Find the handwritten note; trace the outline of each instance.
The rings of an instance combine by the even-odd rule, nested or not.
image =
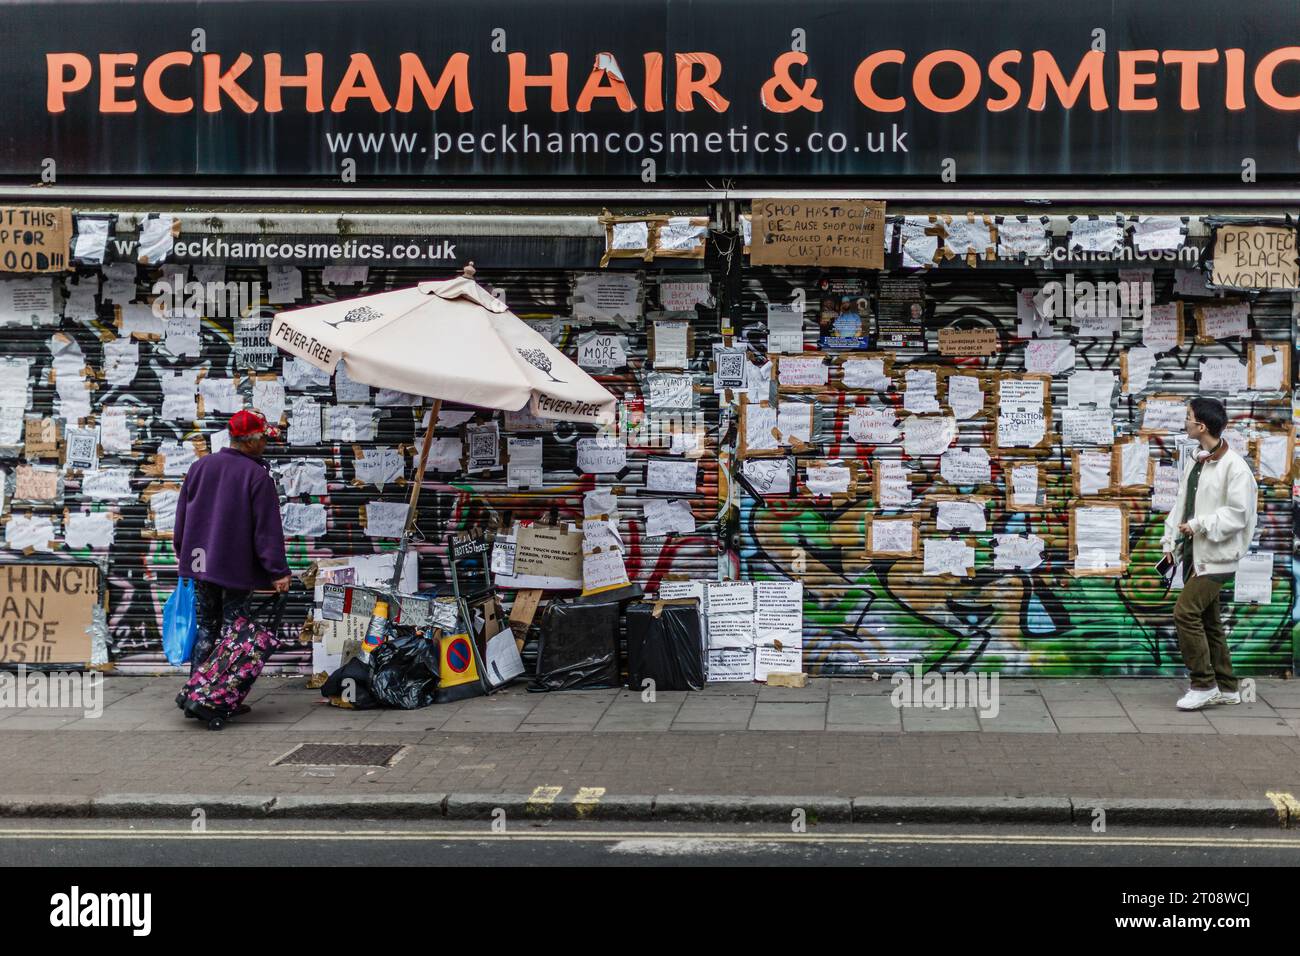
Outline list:
[[[1221,392],[1234,395],[1247,390],[1247,366],[1234,358],[1209,358],[1201,360],[1199,369],[1200,387],[1201,392]]]
[[[1044,402],[1044,382],[1037,379],[1005,379],[1000,382],[998,429],[998,443],[1000,447],[1033,447],[1041,443],[1046,434],[1046,418]]]
[[[810,464],[806,468],[806,483],[810,492],[817,496],[830,496],[848,493],[852,480],[851,470],[844,465],[826,463]]]
[[[1081,451],[1078,456],[1078,480],[1081,495],[1093,495],[1109,490],[1112,484],[1111,473],[1113,458],[1109,451]]]
[[[1039,372],[1053,374],[1059,374],[1073,369],[1076,362],[1076,351],[1073,342],[1068,339],[1047,338],[1032,340],[1026,344],[1025,359],[1025,370],[1029,372]]]
[[[408,511],[408,504],[404,502],[368,502],[364,505],[365,517],[365,532],[368,537],[377,538],[402,538]]]
[[[778,383],[782,386],[793,387],[806,387],[825,386],[828,382],[828,366],[820,356],[807,357],[791,356],[782,359],[779,363]]]
[[[955,440],[957,432],[956,419],[950,416],[938,416],[930,417],[910,416],[903,421],[904,449],[909,456],[914,457],[942,454]]]
[[[657,409],[690,410],[693,406],[693,380],[690,374],[675,374],[653,373],[646,376],[647,388],[647,405]]]
[[[1199,322],[1198,335],[1203,339],[1222,340],[1249,336],[1249,322],[1250,308],[1248,303],[1234,303],[1217,306],[1197,306],[1196,313]]]
[[[690,534],[696,531],[696,522],[688,500],[675,499],[671,500],[646,500],[643,507],[646,525],[645,536],[650,537],[659,537],[672,533]]]
[[[323,417],[323,435],[326,440],[346,442],[371,441],[375,439],[377,428],[377,410],[371,407],[329,405],[322,407]]]
[[[1110,445],[1114,439],[1113,409],[1107,407],[1102,408],[1067,408],[1062,411],[1062,444],[1067,447],[1094,445]]]
[[[993,566],[995,570],[1034,570],[1042,565],[1045,546],[1045,541],[1036,534],[995,534],[994,539],[994,562]]]
[[[961,577],[966,577],[969,570],[973,570],[975,563],[975,549],[962,541],[950,539],[926,539],[923,543],[923,574],[927,576],[947,575]]]
[[[697,489],[698,464],[694,461],[678,461],[661,458],[650,458],[647,463],[646,484],[647,490],[694,494]]]
[[[885,459],[872,462],[876,475],[876,484],[877,506],[884,509],[906,508],[911,505],[913,498],[907,468],[903,462],[893,459]]]
[[[58,496],[59,476],[57,468],[53,466],[19,464],[16,469],[14,500],[39,502],[56,500]]]
[[[580,438],[577,443],[577,466],[581,472],[589,474],[610,474],[619,472],[627,467],[626,447],[616,439],[603,437]]]
[[[943,479],[953,485],[964,486],[991,483],[991,462],[987,449],[976,447],[974,448],[954,448],[943,453],[940,459],[940,471]]]
[[[937,377],[935,371],[923,369],[907,369],[905,375],[904,410],[916,413],[940,412],[940,408],[937,396]]]
[[[1178,302],[1161,305],[1155,305],[1150,308],[1148,316],[1144,316],[1142,324],[1142,343],[1154,352],[1159,353],[1170,351],[1179,347],[1181,343],[1181,319]]]
[[[942,500],[937,503],[937,526],[939,530],[962,530],[985,531],[987,526],[985,507],[977,502],[965,501],[952,501]]]
[[[93,500],[132,500],[136,497],[131,488],[131,470],[123,468],[84,472],[81,481],[81,494]]]
[[[1143,486],[1147,484],[1150,456],[1149,442],[1144,438],[1135,438],[1118,446],[1120,450],[1120,477],[1119,484],[1123,487]]]
[[[967,420],[977,415],[982,411],[984,403],[984,394],[980,387],[980,380],[973,376],[957,375],[948,376],[948,405],[958,420]]]
[[[891,382],[885,371],[885,363],[883,359],[845,359],[842,366],[844,387],[848,389],[886,391],[890,388]]]
[[[850,411],[847,423],[848,432],[854,442],[872,445],[889,444],[897,441],[901,434],[896,425],[896,415],[893,409],[857,406]]]
[[[1141,428],[1145,431],[1156,431],[1179,432],[1184,431],[1186,406],[1182,400],[1150,398],[1144,402]]]
[[[913,519],[889,519],[875,518],[870,523],[870,550],[872,554],[881,555],[897,554],[908,555],[913,554],[915,543],[915,525]]]
[[[1155,463],[1152,479],[1153,483],[1152,510],[1159,512],[1171,512],[1177,500],[1179,481],[1179,474],[1177,466],[1171,463],[1162,463]]]
[[[382,491],[385,485],[403,477],[405,468],[405,457],[398,449],[391,447],[371,447],[362,449],[362,457],[353,459],[354,471],[357,479],[368,484],[373,484]]]
[[[757,492],[761,495],[788,494],[791,489],[791,481],[790,468],[785,458],[777,459],[747,459],[742,464],[742,470],[745,477]]]
[[[1256,343],[1253,350],[1253,369],[1254,389],[1261,391],[1276,391],[1284,389],[1283,372],[1286,346]]]
[[[280,483],[283,494],[290,498],[306,495],[328,495],[325,459],[311,458],[297,458],[286,461],[276,462],[272,467],[274,474]]]
[[[326,507],[322,504],[310,504],[290,502],[282,506],[282,527],[286,537],[320,537],[327,533],[327,520]]]
[[[1039,486],[1037,465],[1014,465],[1010,470],[1012,487],[1012,493],[1011,497],[1013,505],[1017,507],[1033,507],[1043,504],[1045,499]]]
[[[591,332],[579,337],[577,359],[579,367],[593,371],[613,371],[627,366],[627,336],[618,334]]]

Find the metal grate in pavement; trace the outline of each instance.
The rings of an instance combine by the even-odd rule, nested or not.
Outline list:
[[[406,749],[405,745],[367,744],[302,743],[286,754],[272,761],[272,766],[345,766],[390,767],[398,760]]]

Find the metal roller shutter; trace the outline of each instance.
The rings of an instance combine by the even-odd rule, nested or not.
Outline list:
[[[928,493],[988,494],[987,531],[959,533],[976,541],[976,574],[966,579],[924,576],[920,560],[868,559],[862,554],[864,519],[869,513],[903,515],[877,510],[868,486],[846,505],[799,495],[758,500],[738,489],[740,578],[788,577],[805,583],[805,667],[811,674],[868,675],[906,663],[951,670],[975,669],[1044,676],[1179,675],[1182,671],[1171,611],[1155,571],[1164,514],[1152,511],[1150,489],[1107,496],[1129,505],[1129,574],[1121,578],[1070,576],[1068,507],[1076,498],[1071,485],[1071,457],[1059,433],[1068,375],[1052,376],[1054,435],[1045,465],[1049,508],[1039,515],[1007,512],[1003,462],[992,456],[992,485],[981,488],[951,486],[939,474],[939,456],[907,457],[899,443],[871,447],[854,443],[846,425],[854,403],[901,408],[900,386],[907,366],[961,366],[967,370],[1017,372],[1025,369],[1025,340],[1016,340],[1017,290],[1062,277],[1062,272],[961,269],[931,271],[924,280],[935,311],[926,324],[926,348],[897,351],[891,394],[845,392],[829,386],[814,396],[820,410],[814,451],[798,456],[800,479],[807,459],[856,458],[868,473],[874,460],[903,458],[912,472],[913,513],[921,519],[921,537],[945,536],[923,499]],[[1277,673],[1292,667],[1290,551],[1292,538],[1290,482],[1260,484],[1258,548],[1276,555],[1271,605],[1237,605],[1225,590],[1225,609],[1235,661],[1243,673]],[[1191,397],[1199,390],[1195,372],[1202,358],[1246,357],[1246,341],[1230,340],[1210,346],[1193,344],[1195,326],[1189,302],[1187,344],[1159,359],[1146,391],[1115,400],[1116,438],[1137,430],[1140,400],[1156,392]],[[750,267],[745,274],[743,336],[763,349],[767,302],[789,302],[796,287],[805,288],[811,312],[819,273],[807,270]],[[1231,427],[1288,426],[1292,415],[1287,391],[1255,395],[1225,395]],[[1035,533],[1045,540],[1044,563],[1035,570],[995,571],[992,556],[995,533]],[[1120,370],[1120,354],[1141,340],[1140,318],[1125,318],[1118,341],[1079,341],[1073,369]],[[1291,299],[1285,294],[1264,294],[1250,308],[1254,340],[1288,343],[1291,335]],[[1002,350],[989,358],[959,359],[938,356],[939,328],[992,328]],[[960,420],[956,448],[990,448],[995,424],[991,394],[985,394],[986,419]],[[1174,271],[1165,267],[1154,272],[1155,302],[1170,302]],[[1151,439],[1151,459],[1173,461],[1173,435]],[[817,348],[816,328],[805,313],[806,350]],[[1082,277],[1116,281],[1115,270],[1097,269]]]

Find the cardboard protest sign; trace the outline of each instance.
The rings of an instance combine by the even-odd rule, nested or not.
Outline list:
[[[794,200],[758,199],[753,202],[753,236],[751,260],[754,264],[836,266],[882,270],[884,262],[885,206],[883,202],[852,200]]]
[[[46,273],[67,271],[70,267],[69,251],[72,228],[72,211],[65,207],[20,207],[0,206],[0,272],[15,273]]]
[[[51,664],[89,663],[91,657],[90,627],[94,608],[99,598],[99,568],[93,565],[50,563],[46,564],[8,564],[0,569],[0,663]]]
[[[1280,225],[1247,225],[1225,224],[1216,229],[1211,284],[1218,287],[1236,289],[1300,289],[1300,262],[1297,258],[1296,228]]]

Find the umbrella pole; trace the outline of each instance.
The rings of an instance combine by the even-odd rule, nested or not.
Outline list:
[[[423,441],[416,473],[408,505],[408,511],[394,569],[390,590],[394,595],[398,595],[398,590],[412,531],[418,515],[418,503],[434,432],[442,403],[442,399],[435,399],[431,408],[429,422]]]

